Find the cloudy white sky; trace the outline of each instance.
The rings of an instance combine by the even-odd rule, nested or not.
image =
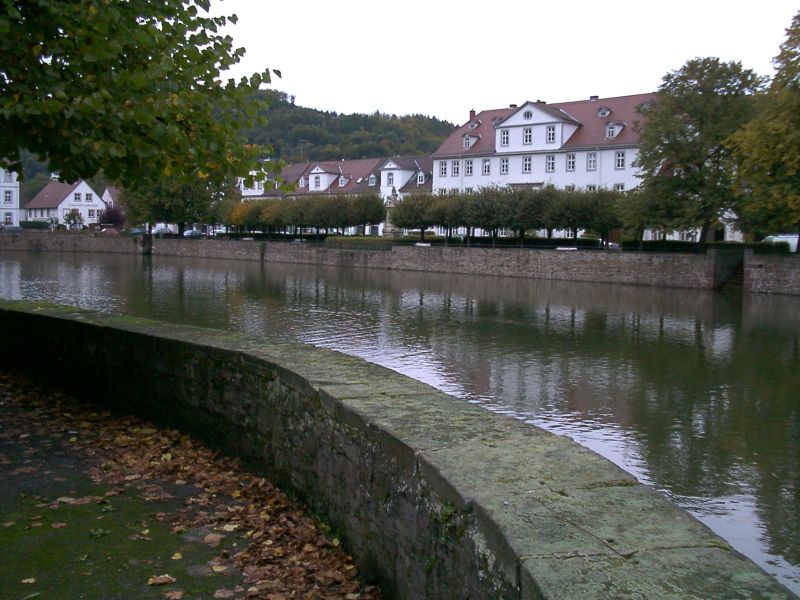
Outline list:
[[[214,0],[214,13],[237,14],[240,22],[229,30],[237,45],[248,50],[238,75],[270,68],[279,69],[283,76],[273,87],[295,96],[298,105],[343,113],[424,114],[462,125],[472,108],[478,111],[536,99],[557,103],[596,96],[607,97],[654,91],[665,73],[680,68],[687,60],[699,56],[715,56],[725,60],[737,60],[762,75],[772,75],[772,61],[798,8],[797,0],[666,0],[604,0],[476,2],[472,0],[398,0],[381,3],[367,0]]]

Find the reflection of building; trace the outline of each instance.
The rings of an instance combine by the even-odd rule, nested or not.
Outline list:
[[[20,220],[20,188],[18,178],[15,172],[3,169],[0,169],[0,221],[4,225],[18,225]]]
[[[51,180],[25,207],[28,221],[44,221],[61,224],[65,222],[65,215],[74,209],[80,214],[83,225],[97,223],[99,215],[107,208],[104,201],[85,181],[69,184]]]

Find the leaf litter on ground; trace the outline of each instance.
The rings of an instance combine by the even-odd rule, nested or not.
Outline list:
[[[136,493],[145,501],[156,501],[174,497],[172,492],[181,487],[182,508],[170,513],[156,513],[156,519],[170,523],[173,534],[198,533],[198,540],[213,548],[220,547],[226,536],[234,536],[244,548],[236,552],[225,548],[209,565],[209,571],[226,573],[233,569],[242,574],[242,583],[232,590],[220,589],[215,597],[283,599],[306,598],[361,600],[379,600],[381,596],[378,587],[362,585],[351,557],[340,548],[338,539],[325,535],[326,527],[307,515],[299,504],[286,496],[266,479],[243,469],[238,461],[211,451],[187,435],[173,429],[162,429],[131,416],[117,416],[52,389],[46,389],[18,375],[0,372],[0,394],[20,411],[16,430],[22,435],[50,436],[69,440],[69,448],[84,459],[93,481],[114,487],[103,497],[62,497],[47,505],[97,503],[107,512],[114,511],[108,499],[122,493]],[[172,577],[166,574],[151,576],[148,585],[169,585]],[[169,590],[164,597],[176,599],[183,597],[182,590]],[[102,537],[107,531],[98,527],[89,534]],[[64,527],[65,523],[57,522],[52,527]]]

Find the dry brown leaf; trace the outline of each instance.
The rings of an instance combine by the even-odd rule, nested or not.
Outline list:
[[[234,592],[230,590],[224,589],[220,589],[215,592],[214,597],[216,599],[225,599],[234,597]]]
[[[64,522],[55,522],[51,524],[51,527],[55,529],[59,529],[65,527],[67,524]]]
[[[28,578],[21,580],[21,583],[28,584],[32,584],[36,582],[36,579],[34,578]]]
[[[167,600],[182,600],[183,596],[183,591],[177,590],[173,590],[175,591],[171,591],[164,593],[166,599],[167,597]]]
[[[204,542],[211,547],[218,547],[224,536],[216,533],[212,533],[208,534],[204,537]]]
[[[173,583],[177,580],[168,574],[162,574],[164,575],[153,576],[148,579],[147,584],[153,586],[167,585]]]

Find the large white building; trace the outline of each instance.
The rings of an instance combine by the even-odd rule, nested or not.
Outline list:
[[[535,188],[550,185],[562,188],[629,190],[639,185],[635,163],[638,153],[638,137],[634,125],[638,118],[637,109],[654,98],[653,93],[601,99],[593,95],[589,100],[552,104],[539,101],[476,113],[471,110],[469,120],[451,134],[433,156],[433,191],[438,193],[453,192],[470,192],[486,186],[523,186]]]
[[[20,186],[16,172],[0,168],[0,222],[4,226],[15,226],[19,225],[20,217]]]

